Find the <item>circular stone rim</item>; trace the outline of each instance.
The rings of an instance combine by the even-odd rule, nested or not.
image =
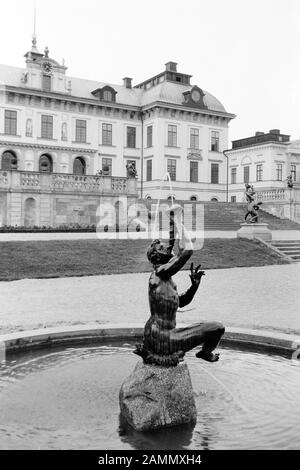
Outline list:
[[[52,327],[12,333],[0,335],[0,362],[5,360],[10,354],[26,352],[38,349],[47,349],[55,346],[64,347],[68,347],[72,345],[88,345],[96,342],[105,344],[109,341],[134,340],[139,340],[143,337],[144,324],[123,324],[106,324],[101,326],[88,324],[82,325],[59,327]],[[300,350],[300,336],[291,334],[243,328],[231,327],[227,327],[224,335],[221,341],[222,345],[263,352],[263,353],[276,354],[291,356],[295,351]],[[179,327],[187,325],[180,324]]]

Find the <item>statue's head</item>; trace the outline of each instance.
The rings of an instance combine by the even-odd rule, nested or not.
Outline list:
[[[155,239],[148,248],[147,251],[147,257],[151,264],[155,266],[167,263],[174,255],[172,251],[172,245],[166,245],[160,242],[160,240],[156,239]]]

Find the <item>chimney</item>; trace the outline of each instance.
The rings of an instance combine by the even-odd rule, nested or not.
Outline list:
[[[166,68],[166,71],[177,72],[177,63],[170,61],[165,64]]]
[[[264,135],[264,132],[258,131],[256,131],[255,134],[255,136],[259,136]]]
[[[280,130],[278,129],[273,129],[268,132],[271,134],[281,135],[280,134]]]
[[[132,78],[126,77],[124,78],[123,79],[123,83],[124,87],[131,89],[132,87]]]

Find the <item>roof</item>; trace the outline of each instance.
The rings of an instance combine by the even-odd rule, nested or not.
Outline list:
[[[177,105],[183,105],[183,92],[192,89],[192,86],[165,81],[152,87],[147,90],[136,88],[127,88],[122,85],[118,85],[73,77],[66,76],[66,82],[71,81],[71,95],[80,98],[98,101],[98,99],[92,95],[92,91],[108,85],[114,88],[117,92],[116,99],[116,103],[138,107],[147,105],[157,101]],[[5,65],[0,65],[0,84],[10,86],[18,87],[22,86],[21,78],[23,74],[28,69]],[[209,110],[225,113],[227,112],[220,101],[210,93],[204,91],[204,103]],[[197,107],[192,109],[196,111]]]

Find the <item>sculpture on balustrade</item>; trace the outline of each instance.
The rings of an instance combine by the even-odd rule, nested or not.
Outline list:
[[[290,189],[294,188],[293,187],[293,179],[292,174],[288,176],[287,179],[287,184]]]
[[[135,163],[133,162],[128,162],[126,166],[127,172],[127,177],[132,178],[136,178],[137,176],[137,172],[135,167]]]
[[[219,360],[219,355],[213,352],[217,346],[225,330],[222,324],[217,322],[200,322],[184,328],[176,328],[176,315],[178,307],[182,308],[190,303],[198,289],[202,278],[205,273],[198,265],[194,271],[192,262],[190,269],[190,275],[191,285],[185,293],[179,295],[175,284],[172,278],[186,263],[193,254],[193,246],[189,235],[183,225],[182,230],[183,236],[179,243],[179,251],[176,256],[173,251],[174,241],[174,211],[178,213],[183,210],[179,204],[171,207],[171,221],[170,240],[167,246],[156,239],[152,242],[147,251],[147,256],[154,269],[149,280],[149,300],[151,315],[144,328],[143,344],[138,344],[134,352],[143,358],[144,363],[166,367],[175,366],[182,360],[186,352],[202,344],[202,348],[195,356],[210,362]]]
[[[261,201],[257,202],[255,199],[255,194],[256,194],[253,186],[248,183],[246,184],[245,185],[245,193],[247,204],[247,212],[245,216],[245,221],[248,222],[248,217],[250,216],[249,222],[252,223],[257,223],[258,221],[258,211],[262,203]]]

